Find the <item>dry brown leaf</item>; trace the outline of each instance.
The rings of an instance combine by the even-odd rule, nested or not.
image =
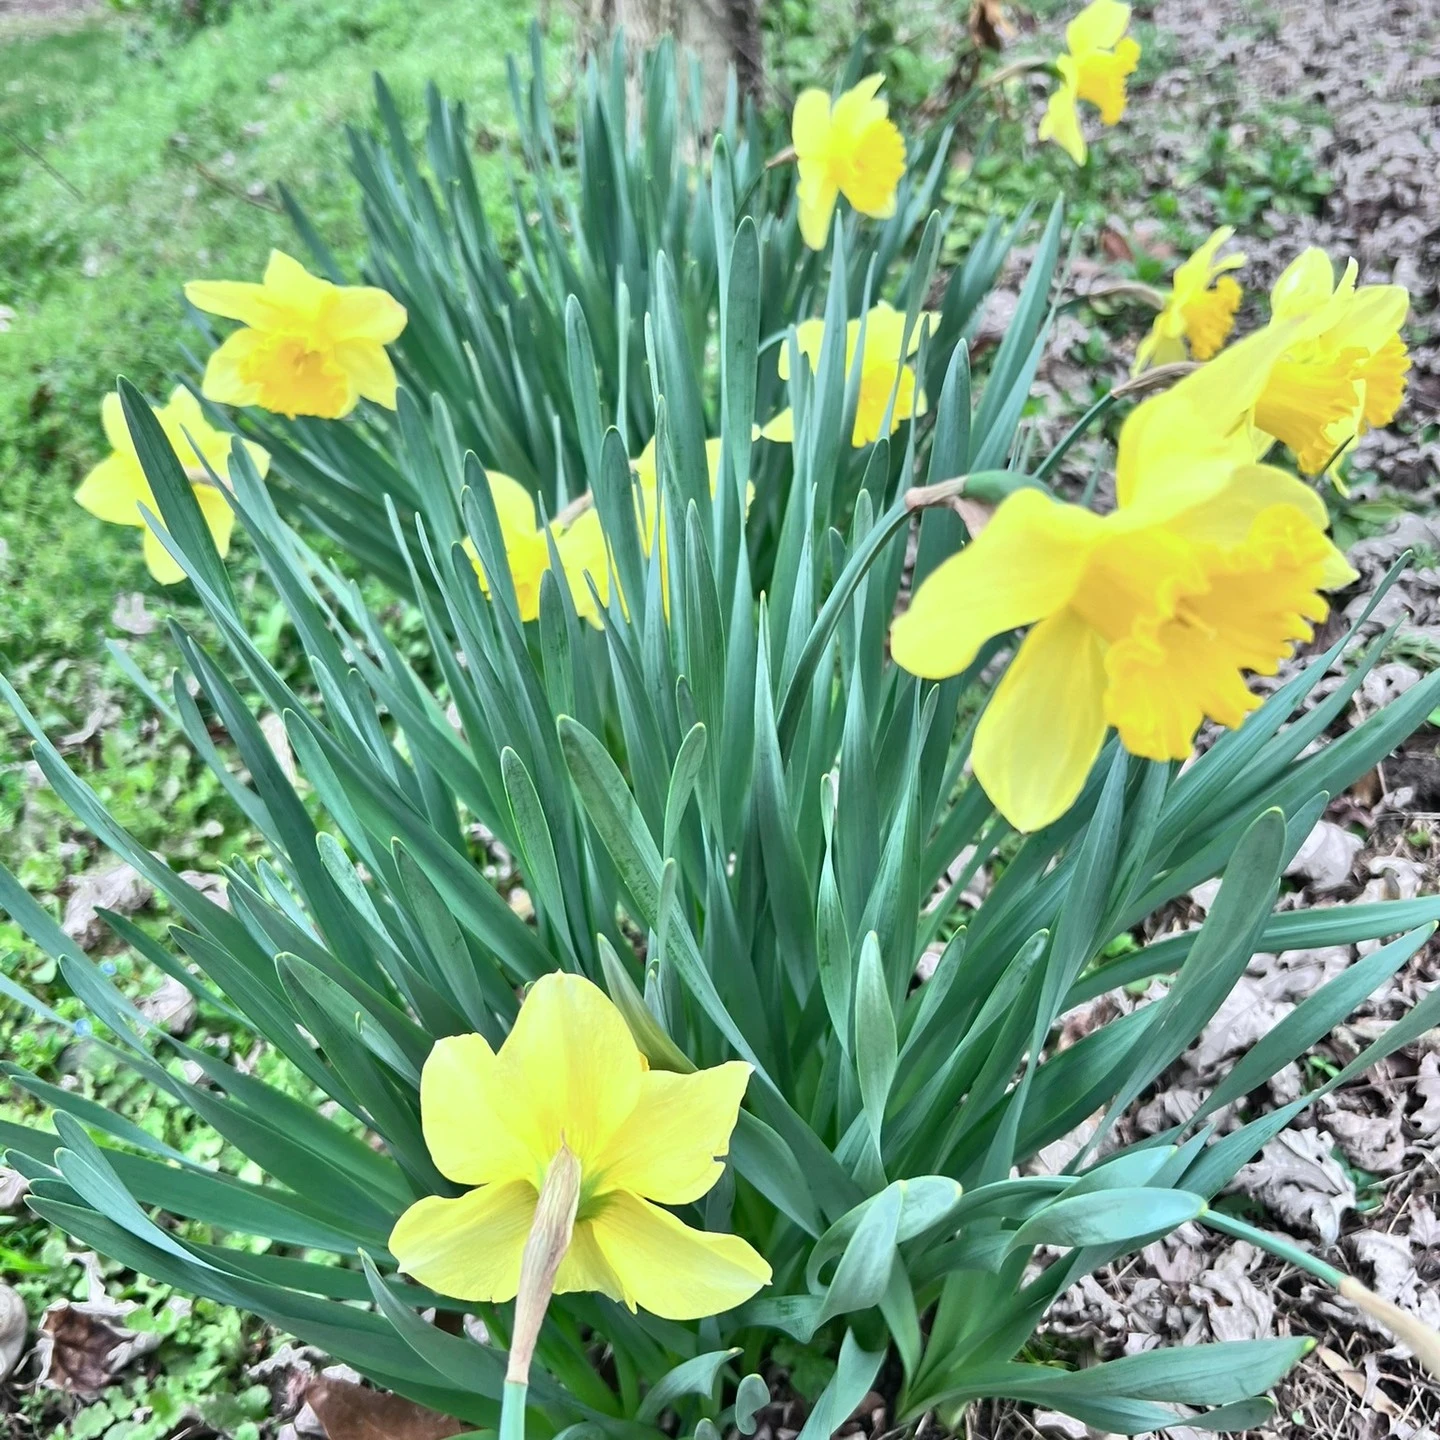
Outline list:
[[[1315,1128],[1285,1131],[1265,1146],[1257,1160],[1242,1168],[1235,1178],[1235,1188],[1254,1197],[1296,1230],[1309,1230],[1329,1246],[1338,1238],[1341,1216],[1355,1205],[1356,1193],[1354,1183],[1331,1153],[1332,1140]]]
[[[1321,820],[1311,831],[1285,872],[1287,876],[1305,878],[1312,890],[1321,893],[1337,889],[1348,879],[1357,856],[1364,845],[1364,840],[1330,821]]]
[[[466,1428],[460,1421],[425,1408],[394,1394],[338,1379],[320,1378],[310,1383],[304,1397],[324,1428],[328,1440],[447,1440],[464,1432]]]
[[[158,1332],[132,1332],[123,1325],[124,1316],[137,1307],[99,1299],[85,1303],[59,1302],[50,1306],[42,1316],[36,1349],[40,1362],[40,1384],[84,1394],[95,1394],[109,1386],[114,1376],[136,1359],[156,1349],[162,1338]]]
[[[110,932],[96,912],[102,908],[124,915],[131,914],[148,904],[153,895],[153,888],[130,865],[122,863],[108,868],[86,871],[76,878],[66,904],[62,925],[65,934],[87,952],[98,947]]]

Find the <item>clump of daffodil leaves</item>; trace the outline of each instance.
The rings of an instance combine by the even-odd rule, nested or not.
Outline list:
[[[458,114],[435,97],[427,152],[452,211],[438,208],[409,149],[365,200],[383,289],[275,253],[262,280],[199,279],[192,304],[234,322],[191,389],[157,410],[125,381],[100,407],[110,449],[76,497],[101,519],[141,527],[156,579],[189,582],[212,623],[203,637],[175,625],[176,684],[140,690],[215,772],[264,849],[226,870],[224,905],[139,842],[65,761],[8,680],[0,683],[58,797],[169,903],[164,934],[109,916],[116,939],[268,1045],[285,1065],[267,1073],[156,1030],[3,869],[0,908],[61,967],[102,1053],[186,1107],[252,1163],[247,1179],[206,1167],[43,1075],[8,1065],[10,1080],[54,1108],[54,1129],[0,1123],[35,1214],[156,1281],[245,1308],[419,1402],[508,1439],[584,1432],[630,1440],[754,1430],[772,1398],[803,1407],[802,1440],[826,1440],[874,1388],[901,1426],[932,1412],[957,1432],[971,1401],[1004,1395],[1115,1433],[1263,1426],[1271,1387],[1309,1346],[1295,1337],[1171,1347],[1082,1366],[1032,1340],[1053,1300],[1096,1270],[1189,1222],[1263,1247],[1333,1288],[1440,1369],[1433,1333],[1315,1252],[1211,1205],[1216,1193],[1306,1108],[1440,1023],[1440,994],[1427,996],[1350,1061],[1274,1111],[1242,1105],[1388,981],[1440,923],[1435,897],[1277,912],[1283,872],[1328,801],[1381,761],[1440,704],[1436,675],[1333,739],[1328,732],[1384,649],[1354,638],[1396,575],[1337,628],[1330,607],[1357,577],[1330,537],[1324,496],[1355,440],[1404,403],[1406,294],[1306,249],[1275,283],[1266,320],[1238,326],[1240,257],[1220,230],[1176,269],[1135,368],[1049,455],[1035,456],[1021,425],[1052,302],[1064,220],[1057,204],[1039,235],[1006,337],[976,376],[963,340],[1010,241],[997,231],[943,284],[935,276],[943,229],[913,171],[946,151],[928,134],[903,135],[872,78],[838,94],[807,90],[769,155],[745,150],[733,128],[688,160],[626,121],[624,85],[586,87],[584,167],[626,166],[619,190],[583,167],[577,215],[621,227],[644,275],[596,232],[544,235],[574,274],[617,278],[527,312],[492,254]],[[1115,1125],[1214,1018],[1256,951],[1377,942],[1241,1055],[1182,1125],[1130,1144]],[[1100,1],[1075,18],[1050,128],[1063,139],[1075,97],[1116,118],[1133,61],[1126,7]],[[233,532],[252,548],[304,664],[282,673],[248,630],[225,561]],[[1102,505],[1055,488],[1068,446],[1109,411],[1124,411]],[[685,273],[630,208],[599,203],[671,176]],[[1148,918],[1214,877],[1219,894],[1199,927],[1152,939]],[[1143,1004],[1091,1011],[1084,1039],[1055,1044],[1064,1017],[1108,991],[1151,983]],[[472,268],[459,298],[417,281],[442,254]],[[546,186],[545,111],[532,91],[523,142]],[[660,114],[679,113],[664,55],[645,72]],[[397,597],[373,614],[354,579],[375,565]],[[489,344],[496,306],[527,329],[506,356]],[[642,389],[628,372],[633,326],[649,363]],[[1061,1140],[1074,1157],[1058,1174],[1039,1159]],[[626,273],[648,297],[630,316]]]

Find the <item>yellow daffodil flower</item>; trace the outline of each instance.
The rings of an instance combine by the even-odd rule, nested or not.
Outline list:
[[[897,188],[905,170],[905,141],[888,115],[888,103],[876,97],[884,76],[871,75],[833,102],[822,89],[805,89],[797,99],[792,118],[792,141],[799,169],[798,197],[800,230],[807,247],[818,251],[826,246],[838,197],[843,195],[858,212],[874,218],[887,218],[895,213]]]
[[[654,437],[631,463],[639,488],[637,515],[643,552],[648,558],[654,543],[660,494]],[[722,442],[718,437],[706,440],[706,456],[710,490],[713,497],[718,481]],[[659,522],[662,563],[666,554],[666,529],[665,516],[661,512]]]
[[[1355,574],[1328,539],[1326,507],[1309,487],[1284,471],[1255,462],[1266,441],[1252,431],[1248,416],[1271,365],[1294,332],[1284,325],[1241,341],[1169,391],[1137,407],[1122,430],[1117,461],[1117,509],[1103,517],[1030,488],[1007,497],[975,539],[927,578],[891,631],[892,655],[901,666],[926,678],[950,677],[968,667],[986,640],[1031,625],[989,702],[973,739],[973,772],[1001,814],[1020,830],[1036,830],[1059,818],[1074,803],[1112,725],[1128,751],[1154,760],[1184,760],[1203,718],[1234,727],[1260,702],[1247,688],[1245,671],[1269,675],[1328,612],[1320,591],[1350,582]]]
[[[193,281],[184,286],[187,299],[200,310],[242,322],[243,328],[230,335],[208,359],[202,389],[205,396],[220,403],[257,406],[287,416],[344,417],[364,398],[394,410],[397,380],[385,346],[404,330],[408,313],[384,290],[371,287],[342,287],[308,273],[300,263],[278,250],[272,252],[261,284],[231,281]]]
[[[903,356],[905,314],[880,301],[866,315],[865,336],[852,446],[858,448],[879,439],[898,370],[899,378],[888,433],[893,434],[904,420],[926,413],[925,395],[917,389],[915,371],[904,359],[918,350],[922,332],[931,317],[923,313],[918,317]],[[799,351],[817,368],[824,341],[824,320],[811,318],[795,327]],[[759,431],[763,438],[780,443],[794,442],[793,412],[786,408]],[[848,322],[845,366],[847,377],[853,364],[862,324],[858,319]],[[781,346],[778,362],[780,379],[790,379],[790,347],[788,341]]]
[[[1218,228],[1192,256],[1177,267],[1172,280],[1172,288],[1150,332],[1138,348],[1131,374],[1138,374],[1146,368],[1189,360],[1208,361],[1222,348],[1230,334],[1242,296],[1242,287],[1228,272],[1244,266],[1246,256],[1236,253],[1217,260],[1218,251],[1235,235],[1233,227]]]
[[[1290,448],[1302,472],[1320,475],[1366,430],[1388,424],[1403,401],[1410,358],[1400,334],[1409,306],[1408,292],[1400,285],[1356,285],[1357,265],[1352,259],[1337,284],[1329,257],[1314,246],[1299,254],[1277,280],[1271,294],[1272,316],[1276,322],[1299,321],[1298,339],[1275,364],[1254,411],[1258,428]]]
[[[770,1266],[738,1236],[695,1230],[662,1206],[689,1206],[718,1182],[751,1067],[736,1061],[688,1074],[649,1070],[616,1006],[595,985],[580,976],[556,973],[537,980],[498,1053],[474,1033],[439,1040],[422,1071],[421,1104],[424,1137],[438,1169],[453,1182],[475,1187],[459,1198],[425,1197],[400,1216],[388,1243],[401,1269],[442,1294],[475,1301],[504,1302],[516,1297],[524,1246],[536,1218],[537,1200],[558,1157],[579,1168],[579,1192],[570,1241],[555,1278],[554,1292],[594,1291],[668,1319],[685,1320],[724,1312],[744,1302],[771,1279]]]
[[[518,481],[497,471],[488,471],[488,479],[515,590],[520,619],[526,623],[539,617],[541,581],[552,565],[546,531],[538,526],[535,499]],[[603,603],[608,602],[609,584],[608,554],[597,514],[592,506],[582,510],[568,523],[553,522],[549,526],[578,617],[598,626],[602,622],[585,575],[593,576]],[[473,564],[483,592],[489,596],[489,584],[473,542],[467,537],[462,543]]]
[[[1055,140],[1079,166],[1084,164],[1088,154],[1077,105],[1082,100],[1098,107],[1102,123],[1111,127],[1121,120],[1127,103],[1125,79],[1136,70],[1142,49],[1127,33],[1132,7],[1117,0],[1093,0],[1066,27],[1067,51],[1055,60],[1061,81],[1052,95],[1038,131],[1039,140]]]
[[[81,506],[105,522],[144,529],[143,553],[151,575],[162,584],[173,584],[186,578],[181,568],[148,527],[139,507],[144,506],[159,519],[159,508],[143,470],[117,394],[106,394],[101,407],[102,426],[113,453],[90,470],[73,497]],[[211,426],[194,396],[183,387],[176,387],[167,405],[153,409],[188,478],[220,556],[228,554],[235,513],[204,467],[207,463],[223,483],[229,484],[229,460],[234,435]],[[242,442],[262,478],[269,468],[270,454],[260,446],[248,440]]]

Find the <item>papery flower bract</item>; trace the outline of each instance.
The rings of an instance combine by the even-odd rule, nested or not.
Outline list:
[[[1329,256],[1313,246],[1296,257],[1277,280],[1270,295],[1274,322],[1298,322],[1297,341],[1277,360],[1256,405],[1255,420],[1261,430],[1290,447],[1301,470],[1314,476],[1323,473],[1368,429],[1383,426],[1393,418],[1403,400],[1410,358],[1399,333],[1409,308],[1409,293],[1400,285],[1355,286],[1358,267],[1352,259],[1337,284]]]
[[[520,619],[526,623],[539,617],[542,577],[552,566],[546,530],[538,525],[535,498],[514,478],[496,471],[486,471],[508,562]],[[585,578],[587,571],[593,578],[603,603],[608,603],[609,583],[608,555],[598,516],[592,505],[582,510],[568,523],[552,522],[549,527],[577,615],[598,627],[601,622],[595,599]],[[489,582],[473,542],[467,536],[462,545],[475,568],[483,593],[490,595]]]
[[[649,1070],[617,1008],[594,984],[580,976],[552,973],[537,980],[498,1053],[478,1034],[438,1040],[422,1072],[421,1105],[425,1141],[440,1172],[459,1184],[477,1187],[459,1198],[428,1197],[411,1206],[396,1223],[388,1244],[401,1269],[438,1292],[467,1300],[505,1302],[517,1293],[521,1256],[545,1173],[563,1144],[579,1159],[581,1190],[573,1237],[558,1273],[555,1292],[597,1291],[665,1318],[683,1320],[720,1313],[741,1303],[770,1281],[770,1266],[739,1236],[694,1230],[661,1206],[690,1205],[717,1183],[752,1067],[737,1061],[688,1074]]]
[[[858,448],[879,439],[893,388],[895,392],[888,433],[893,434],[904,420],[927,413],[924,391],[918,390],[914,368],[904,358],[917,352],[929,315],[920,313],[903,354],[905,315],[882,300],[867,313],[852,446]],[[807,319],[796,326],[796,342],[801,353],[809,359],[812,369],[818,367],[826,329],[822,319]],[[794,442],[793,411],[787,407],[760,430],[761,437],[781,444]],[[845,369],[848,378],[860,337],[861,321],[855,318],[847,323]],[[777,360],[781,380],[790,379],[790,348],[788,340],[783,343]]]
[[[1077,102],[1084,101],[1098,106],[1102,123],[1112,127],[1122,118],[1127,102],[1125,80],[1138,66],[1142,47],[1126,33],[1132,7],[1117,0],[1093,0],[1066,26],[1067,53],[1062,53],[1055,62],[1061,79],[1052,93],[1037,133],[1040,140],[1054,139],[1077,164],[1084,164],[1088,153],[1080,121]]]
[[[196,280],[185,285],[186,298],[200,310],[242,322],[243,328],[233,333],[210,355],[201,389],[209,400],[241,406],[255,405],[292,418],[301,415],[336,419],[348,414],[363,397],[392,410],[396,405],[396,375],[384,346],[398,337],[408,321],[404,307],[384,290],[371,287],[343,287],[313,275],[291,257],[277,250],[271,252],[262,283]]]
[[[920,676],[939,679],[965,670],[987,639],[1031,625],[981,718],[971,751],[975,775],[1000,812],[1020,830],[1036,830],[1060,817],[1074,803],[1112,725],[1129,751],[1156,760],[1184,760],[1204,718],[1235,727],[1260,700],[1248,690],[1244,672],[1270,674],[1328,612],[1320,590],[1348,583],[1355,574],[1326,536],[1327,510],[1313,490],[1286,472],[1254,462],[1258,442],[1247,416],[1273,358],[1292,332],[1285,328],[1240,342],[1166,393],[1137,407],[1122,430],[1117,463],[1117,510],[1103,517],[1030,488],[1009,496],[975,539],[925,580],[891,632],[892,653],[898,664]]]
[[[833,102],[825,91],[808,88],[798,96],[792,118],[792,140],[799,171],[798,197],[800,233],[809,249],[824,249],[838,197],[842,194],[858,212],[874,218],[887,218],[895,213],[897,188],[905,170],[905,141],[888,115],[888,103],[876,97],[884,77],[872,74]]]
[[[1137,374],[1149,367],[1189,360],[1208,361],[1221,349],[1230,334],[1242,296],[1241,286],[1227,272],[1244,266],[1246,257],[1239,253],[1217,260],[1218,251],[1234,236],[1233,226],[1219,228],[1185,261],[1175,270],[1168,296],[1147,337],[1139,345],[1131,374]]]
[[[126,424],[119,395],[111,391],[102,401],[101,413],[104,432],[113,452],[87,474],[73,497],[84,508],[105,522],[144,529],[143,553],[151,575],[162,584],[178,583],[186,574],[147,525],[141,510],[142,505],[159,519],[159,509]],[[227,485],[233,435],[212,426],[192,392],[177,386],[165,407],[151,407],[187,475],[219,555],[227,555],[235,516],[227,498],[211,480],[205,464]],[[268,450],[246,439],[242,443],[261,477],[267,473],[270,461]]]

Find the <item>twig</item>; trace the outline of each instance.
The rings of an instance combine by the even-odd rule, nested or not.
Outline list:
[[[84,201],[85,197],[82,191],[57,169],[41,152],[18,135],[8,127],[0,126],[6,136],[14,142],[16,146],[42,166],[51,176],[78,200]]]
[[[199,160],[192,160],[193,167],[207,182],[234,198],[275,214],[284,214],[283,206],[267,197],[258,197],[252,195],[214,173]]]

